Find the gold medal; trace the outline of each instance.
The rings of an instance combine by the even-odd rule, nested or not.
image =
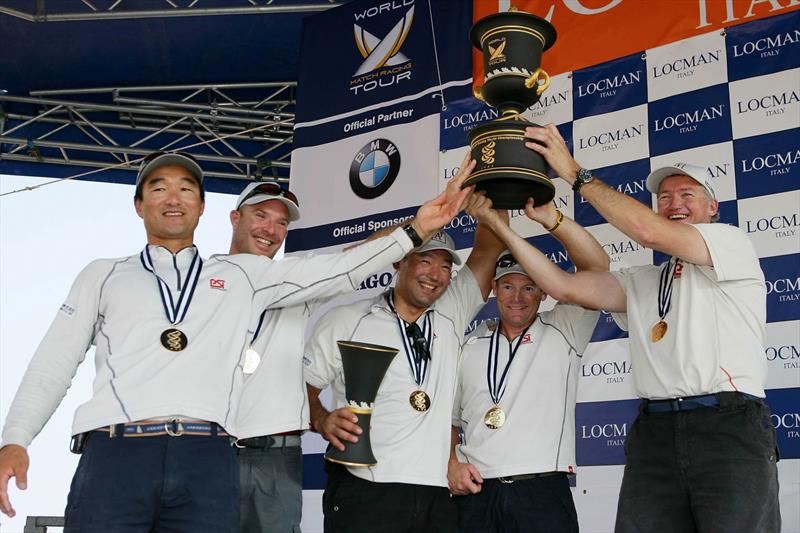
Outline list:
[[[255,351],[250,347],[246,350],[245,357],[243,368],[243,374],[251,374],[255,372],[261,361],[261,356]]]
[[[412,392],[409,398],[409,403],[413,409],[419,412],[424,412],[428,411],[431,405],[431,400],[425,391],[420,390],[416,390]]]
[[[498,429],[503,426],[506,420],[506,416],[503,410],[499,406],[495,405],[487,411],[484,417],[484,422],[486,426],[490,429]]]
[[[663,339],[666,334],[668,329],[668,324],[663,320],[661,320],[652,327],[651,332],[651,341],[655,343]]]
[[[160,341],[163,347],[170,351],[182,351],[188,346],[188,340],[185,334],[177,328],[170,328],[161,333]]]

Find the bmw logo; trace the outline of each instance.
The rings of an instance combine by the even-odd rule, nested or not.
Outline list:
[[[354,158],[351,164],[349,174],[351,188],[356,195],[364,199],[373,199],[385,193],[391,186],[398,175],[401,163],[400,153],[392,142],[386,139],[379,138],[371,141],[361,148]]]

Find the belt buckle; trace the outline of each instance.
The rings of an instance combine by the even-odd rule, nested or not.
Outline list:
[[[163,424],[167,434],[172,437],[179,437],[183,435],[185,431],[180,419],[179,418],[175,418]]]
[[[510,478],[504,477],[499,477],[498,480],[500,483],[505,484],[513,484],[514,482],[514,480]]]

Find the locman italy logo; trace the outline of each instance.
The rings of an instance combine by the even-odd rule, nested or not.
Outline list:
[[[398,175],[401,163],[400,153],[392,142],[386,139],[380,138],[371,141],[361,148],[354,158],[351,164],[349,174],[351,188],[356,195],[365,199],[373,199],[385,193],[391,186]]]
[[[354,22],[353,28],[356,45],[364,60],[352,77],[358,76],[385,66],[392,66],[410,61],[400,50],[409,33],[414,15],[414,8],[413,4],[404,15],[381,40]]]

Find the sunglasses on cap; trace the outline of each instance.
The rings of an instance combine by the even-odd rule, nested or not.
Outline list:
[[[496,268],[509,268],[519,263],[510,255],[506,255],[498,259],[496,263]]]
[[[251,191],[239,202],[239,206],[244,205],[246,201],[260,194],[266,194],[264,195],[284,197],[299,207],[299,202],[295,194],[288,190],[281,187],[277,184],[273,183],[262,183],[257,186]]]

